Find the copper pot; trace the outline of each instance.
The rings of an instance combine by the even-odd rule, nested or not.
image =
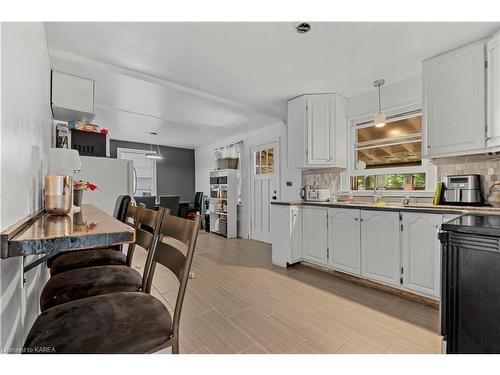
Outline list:
[[[47,175],[45,178],[45,208],[46,212],[52,215],[65,215],[70,212],[72,205],[72,194],[73,190],[72,185],[72,176],[63,176]]]

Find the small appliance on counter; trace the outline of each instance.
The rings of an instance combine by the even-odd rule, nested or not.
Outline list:
[[[442,245],[441,331],[447,354],[500,354],[500,287],[500,215],[488,215],[468,214],[443,224],[441,228],[440,238]]]
[[[325,202],[329,200],[330,198],[330,190],[328,189],[321,189],[316,187],[306,186],[301,189],[301,193],[300,195],[303,200],[310,201],[319,201],[317,202],[325,201]]]
[[[447,205],[484,205],[484,202],[481,190],[481,184],[480,175],[472,174],[468,175],[455,175],[442,177],[441,182],[442,182],[440,204]]]

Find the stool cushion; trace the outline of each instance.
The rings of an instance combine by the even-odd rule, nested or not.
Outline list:
[[[120,292],[133,292],[140,291],[142,286],[142,277],[140,273],[133,269],[125,266],[98,266],[72,270],[58,274],[49,279],[41,294],[40,303],[40,309],[43,311],[55,306],[80,299],[98,295]]]
[[[71,270],[95,266],[118,265],[126,265],[126,256],[123,252],[109,248],[105,249],[97,249],[81,250],[64,253],[52,261],[50,272],[52,276]]]
[[[84,353],[91,354],[148,353],[162,349],[170,338],[172,329],[172,319],[166,307],[156,298],[148,294],[140,292],[125,292],[92,297],[57,306],[46,311],[39,315],[32,327],[25,342],[24,353],[36,353],[42,351],[49,353]]]

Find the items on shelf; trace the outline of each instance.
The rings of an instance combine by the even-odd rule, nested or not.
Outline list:
[[[208,212],[210,217],[209,218],[210,231],[228,238],[235,238],[237,235],[237,211],[238,189],[237,170],[227,169],[225,170],[219,170],[210,172],[210,190],[209,207]]]
[[[90,123],[91,122],[85,121],[74,121],[70,120],[72,121],[68,121],[68,125],[71,130],[75,129],[78,130],[87,132],[91,132],[103,134],[105,135],[108,134],[108,129],[101,129],[99,125]]]

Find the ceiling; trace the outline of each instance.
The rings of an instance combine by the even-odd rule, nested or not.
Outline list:
[[[384,77],[388,84],[420,74],[422,60],[492,34],[500,28],[500,23],[313,23],[310,33],[300,35],[294,31],[294,23],[185,23],[175,22],[153,23],[50,23],[45,24],[53,68],[91,77],[96,80],[96,120],[109,127],[112,138],[149,141],[148,131],[159,131],[159,143],[185,147],[196,147],[224,137],[266,126],[285,118],[286,100],[303,93],[322,92],[337,92],[348,97],[371,90],[373,79]]]

